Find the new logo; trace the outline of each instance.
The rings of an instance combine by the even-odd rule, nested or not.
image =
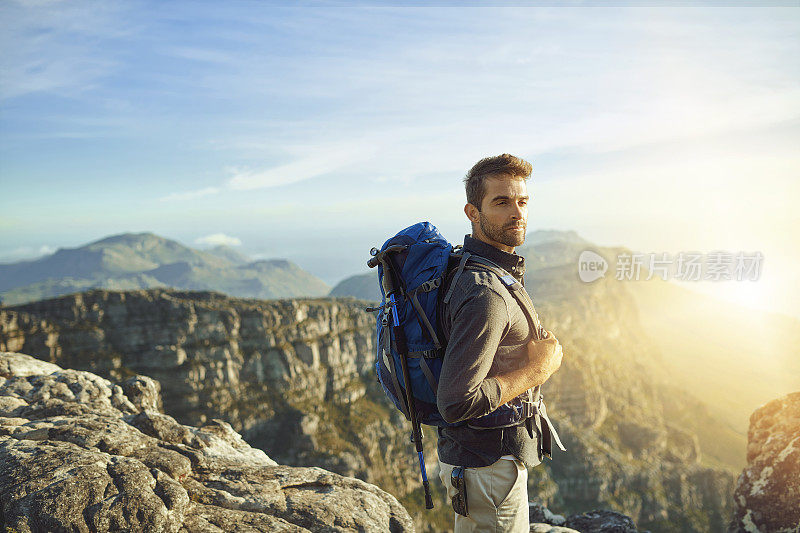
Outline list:
[[[586,250],[580,253],[578,260],[578,273],[581,281],[587,283],[595,281],[604,276],[608,268],[608,263],[602,256],[590,250]]]

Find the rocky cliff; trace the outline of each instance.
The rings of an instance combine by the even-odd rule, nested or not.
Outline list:
[[[2,352],[0,356],[0,529],[15,532],[50,531],[170,531],[174,532],[283,531],[412,531],[411,518],[394,497],[372,485],[316,468],[299,468],[278,465],[262,451],[250,447],[227,423],[214,419],[200,429],[182,425],[161,412],[157,381],[138,375],[115,385],[93,373],[67,370],[22,354]]]
[[[292,465],[315,465],[374,483],[398,497],[415,518],[419,529],[441,530],[453,524],[441,488],[434,482],[437,510],[423,512],[416,459],[408,439],[409,427],[399,414],[388,406],[370,368],[374,349],[374,322],[357,301],[332,299],[267,301],[236,299],[217,294],[154,290],[125,292],[94,291],[0,310],[0,349],[26,352],[60,365],[92,371],[110,379],[121,380],[135,374],[148,374],[163,383],[164,410],[183,424],[200,425],[216,417],[228,421],[252,445],[268,451],[279,462]],[[729,520],[733,473],[706,465],[696,431],[701,423],[713,429],[715,422],[698,402],[673,391],[663,378],[651,375],[641,359],[659,357],[659,352],[638,333],[635,308],[615,286],[598,282],[581,300],[565,305],[556,298],[536,303],[547,327],[557,332],[565,350],[564,366],[544,389],[550,409],[569,451],[557,455],[554,461],[531,471],[529,495],[565,515],[605,507],[630,515],[640,527],[664,531],[724,529]],[[426,432],[426,456],[430,478],[436,479],[435,433]]]
[[[768,403],[754,412],[751,417],[748,437],[747,466],[739,476],[734,495],[734,516],[729,531],[755,533],[759,532],[800,533],[800,391]]]

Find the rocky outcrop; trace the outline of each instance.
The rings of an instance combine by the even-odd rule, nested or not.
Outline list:
[[[800,533],[800,391],[768,403],[757,410],[751,416],[748,437],[747,466],[739,477],[734,495],[734,516],[729,531],[754,533],[759,532]]]
[[[0,350],[24,352],[65,367],[90,371],[117,382],[140,373],[163,383],[163,409],[181,423],[200,427],[215,418],[227,421],[252,445],[266,451],[281,464],[318,467],[375,484],[422,510],[425,502],[416,503],[415,492],[421,485],[416,457],[408,443],[407,424],[400,413],[388,406],[372,374],[374,339],[373,319],[358,302],[330,300],[290,300],[268,301],[237,299],[216,293],[157,290],[121,292],[95,291],[0,310]],[[425,455],[430,473],[436,469],[435,435],[428,432]],[[439,531],[444,525],[419,512],[421,529],[432,522]],[[441,508],[445,498],[442,491],[436,493]],[[452,518],[440,513],[443,522]]]
[[[530,533],[582,533],[578,531],[573,529],[560,526],[556,526],[546,523],[531,523],[529,528]]]
[[[400,413],[389,406],[372,370],[375,342],[374,317],[362,310],[366,303],[336,299],[263,301],[233,298],[214,293],[153,290],[122,292],[95,291],[19,306],[0,308],[0,349],[22,351],[62,366],[88,370],[114,381],[123,381],[136,374],[149,375],[161,382],[164,410],[183,424],[201,426],[216,418],[229,422],[252,446],[268,451],[279,463],[300,466],[313,465],[372,483],[397,496],[414,517],[419,530],[444,531],[453,524],[441,484],[431,483],[437,509],[426,512],[420,494],[419,468],[409,437],[410,426]],[[705,466],[692,424],[696,419],[713,428],[713,423],[682,395],[665,392],[641,362],[658,354],[638,333],[636,311],[619,287],[597,283],[567,300],[558,300],[568,290],[546,282],[530,292],[550,299],[536,304],[547,327],[558,333],[566,354],[561,370],[543,387],[549,410],[569,451],[530,471],[529,494],[552,508],[571,514],[589,509],[612,509],[629,515],[642,528],[663,531],[719,531],[728,525],[734,474]],[[436,432],[427,430],[424,444],[428,476],[436,480]],[[703,503],[703,513],[693,512],[697,500]]]
[[[316,468],[280,466],[262,451],[249,446],[227,423],[214,419],[200,429],[181,424],[155,409],[160,405],[157,382],[139,375],[117,385],[89,372],[66,370],[22,354],[0,352],[0,526],[7,531],[174,531],[411,531],[411,518],[394,497],[372,485]]]
[[[606,510],[597,510],[577,515],[573,515],[567,518],[566,523],[566,527],[585,533],[639,533],[631,518],[615,512]]]
[[[538,502],[533,501],[529,501],[529,518],[531,523],[543,523],[555,526],[563,526],[566,522],[565,517],[561,515],[552,513],[548,508]]]
[[[234,419],[243,431],[274,415],[274,396],[291,398],[294,402],[353,401],[365,394],[361,375],[369,370],[373,345],[371,316],[352,303],[344,304],[335,301],[295,300],[265,301],[234,299],[216,293],[157,290],[122,292],[95,291],[16,307],[21,313],[0,310],[0,349],[28,353],[70,368],[89,370],[118,380],[140,372],[170,385],[163,390],[165,409],[182,422],[201,423],[210,418]]]
[[[529,505],[530,521],[530,533],[639,533],[631,518],[622,514],[608,510],[596,510],[584,513],[571,515],[567,517],[553,513],[540,503],[531,501]]]

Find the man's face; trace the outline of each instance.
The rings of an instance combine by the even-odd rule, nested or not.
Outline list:
[[[484,182],[485,192],[480,211],[475,210],[472,214],[468,213],[475,229],[473,236],[504,251],[513,252],[514,248],[524,243],[527,221],[527,212],[528,198],[526,180],[518,178],[511,178],[500,177],[489,178]]]

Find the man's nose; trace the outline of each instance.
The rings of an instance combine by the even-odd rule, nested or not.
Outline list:
[[[516,203],[512,213],[512,218],[517,219],[524,219],[525,217],[526,211],[526,207],[522,205]]]

